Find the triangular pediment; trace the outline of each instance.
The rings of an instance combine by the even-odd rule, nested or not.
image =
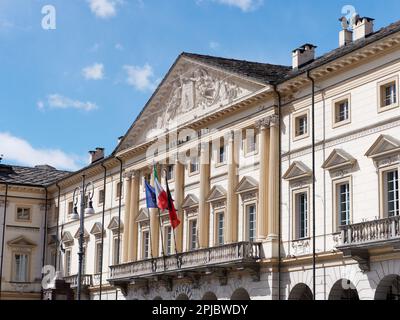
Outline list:
[[[188,194],[184,200],[182,206],[183,210],[184,209],[195,207],[199,205],[199,201],[197,197],[196,196],[192,194]]]
[[[222,199],[226,199],[227,193],[225,189],[221,186],[217,185],[212,188],[207,197],[207,202],[214,202]]]
[[[75,239],[79,239],[80,233],[80,229],[79,227],[74,236]],[[86,229],[84,229],[84,238],[89,238],[90,236],[90,235]]]
[[[8,246],[13,247],[33,247],[37,246],[35,243],[23,236],[21,236],[17,238],[12,240],[8,241]]]
[[[251,191],[258,189],[258,182],[253,178],[248,176],[244,176],[236,188],[236,193],[243,193]]]
[[[136,219],[136,222],[148,221],[150,219],[149,217],[149,213],[147,208],[144,208],[140,209],[139,213]]]
[[[388,135],[381,135],[374,143],[366,153],[365,155],[370,158],[376,158],[388,155],[388,154],[399,153],[400,151],[400,141]]]
[[[63,231],[62,238],[62,242],[64,243],[73,242],[74,240],[73,236],[72,235],[69,231],[65,231],[64,233]]]
[[[102,232],[104,232],[104,228],[103,230],[102,225],[100,222],[96,222],[93,226],[90,232],[93,235],[101,235]]]
[[[169,131],[173,131],[181,125],[196,121],[238,101],[247,96],[258,91],[268,85],[260,80],[249,76],[254,69],[250,68],[248,73],[242,71],[243,64],[237,63],[237,68],[225,65],[216,59],[197,59],[195,55],[182,54],[177,59],[148,102],[121,141],[116,149],[117,153],[134,147],[143,145],[161,136]],[[241,72],[234,72],[239,69]]]
[[[312,171],[303,163],[298,161],[294,161],[290,166],[286,172],[283,176],[284,179],[290,181],[304,178],[309,177],[312,175]]]
[[[350,155],[344,151],[340,149],[334,149],[324,163],[323,162],[322,168],[328,170],[333,170],[350,166],[352,166],[356,163],[356,159],[355,159]]]
[[[108,225],[108,227],[106,227],[110,230],[114,230],[113,231],[118,229],[119,227],[119,221],[118,217],[113,217]],[[123,224],[121,220],[121,231],[123,228]]]

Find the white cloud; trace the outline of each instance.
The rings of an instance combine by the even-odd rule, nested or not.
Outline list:
[[[91,66],[85,67],[82,71],[83,76],[88,80],[100,80],[104,78],[104,65],[102,64],[96,63]]]
[[[123,2],[120,0],[87,0],[89,3],[91,11],[98,17],[101,18],[105,19],[110,18],[115,16],[117,12],[117,6]]]
[[[56,169],[73,170],[77,170],[84,164],[78,156],[66,153],[58,149],[47,149],[35,148],[27,141],[21,138],[12,135],[6,132],[0,132],[0,149],[6,161],[11,161],[21,165],[29,166],[42,165],[46,164],[58,168]]]
[[[219,3],[225,5],[236,7],[240,9],[244,12],[248,12],[256,9],[260,6],[262,5],[264,0],[211,0],[211,1]],[[206,0],[197,0],[198,4],[203,2]]]
[[[51,94],[47,96],[47,102],[39,101],[37,104],[39,110],[52,109],[77,109],[87,111],[91,111],[96,109],[99,107],[95,103],[89,102],[83,102],[78,100],[74,100],[70,98],[57,94]]]
[[[212,50],[216,50],[220,48],[220,43],[219,43],[215,41],[211,41],[209,44],[209,46]]]
[[[132,86],[136,89],[142,91],[150,90],[154,90],[157,84],[157,80],[153,80],[154,76],[153,68],[148,64],[146,64],[142,67],[138,66],[126,65],[123,67],[127,75],[127,79],[126,80],[128,84]]]

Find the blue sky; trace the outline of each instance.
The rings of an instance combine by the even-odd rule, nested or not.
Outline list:
[[[28,165],[48,163],[62,169],[77,169],[87,163],[87,152],[99,146],[105,147],[108,154],[113,150],[119,137],[125,133],[177,56],[183,51],[287,65],[291,64],[291,50],[306,42],[315,44],[319,55],[337,47],[340,15],[343,5],[353,5],[360,15],[376,18],[376,30],[400,19],[400,2],[396,0],[329,1],[305,0],[97,0],[0,0],[0,154],[4,154],[3,162]],[[53,5],[56,10],[56,30],[46,30],[42,28],[42,8],[46,5]]]

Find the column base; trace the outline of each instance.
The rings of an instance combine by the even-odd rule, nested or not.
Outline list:
[[[278,258],[279,248],[279,244],[278,239],[271,239],[268,237],[262,244],[263,249],[264,253],[264,257],[267,259]]]

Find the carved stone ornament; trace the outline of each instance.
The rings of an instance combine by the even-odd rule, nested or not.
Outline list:
[[[279,116],[277,115],[271,115],[256,122],[256,127],[259,129],[267,129],[271,127],[271,126],[275,126],[279,124]]]

